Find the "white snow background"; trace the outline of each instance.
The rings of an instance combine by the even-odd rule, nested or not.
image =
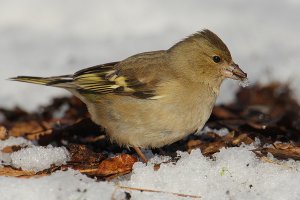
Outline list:
[[[214,0],[208,1],[190,0],[186,1],[174,0],[129,0],[125,1],[119,0],[102,1],[58,0],[26,0],[22,1],[0,0],[0,107],[13,107],[18,105],[28,110],[34,110],[40,105],[44,105],[54,96],[67,94],[63,90],[7,81],[7,78],[20,75],[52,76],[72,73],[82,68],[113,61],[121,60],[133,54],[145,51],[166,49],[183,38],[204,28],[209,28],[218,34],[228,46],[235,60],[249,76],[250,82],[260,81],[265,82],[272,80],[290,81],[300,98],[299,84],[300,64],[300,1],[294,0],[256,0],[248,1],[228,0],[220,1]],[[250,150],[252,146],[224,149],[215,155],[217,160],[211,160],[202,156],[197,150],[191,154],[180,153],[181,159],[175,164],[163,164],[158,171],[153,171],[153,166],[136,163],[131,176],[128,180],[119,180],[117,184],[200,196],[204,199],[300,199],[300,162],[286,161],[283,166],[260,162]],[[112,193],[118,199],[125,198],[124,193],[115,187],[114,183],[98,182],[74,171],[70,170],[66,172],[57,172],[48,177],[28,179],[19,179],[0,176],[0,199],[26,199],[30,200],[41,199],[112,199]],[[132,199],[177,199],[180,197],[169,194],[131,192]],[[238,84],[230,80],[223,84],[219,102],[231,100]],[[61,151],[51,160],[47,160],[47,164],[64,163],[68,157],[65,151],[53,148],[53,151]],[[17,162],[17,156],[0,154],[0,159],[6,162]],[[49,158],[49,150],[51,146],[45,151],[41,151],[45,158]],[[26,152],[19,152],[22,158],[26,156]],[[27,155],[34,155],[29,150]],[[163,159],[158,156],[153,160]],[[28,160],[29,164],[36,165]],[[13,142],[13,138],[8,143]]]

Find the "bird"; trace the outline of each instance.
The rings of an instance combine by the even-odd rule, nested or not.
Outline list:
[[[147,162],[147,158],[142,152],[140,148],[158,148],[178,141],[198,130],[201,130],[211,115],[213,107],[219,94],[222,82],[227,78],[243,81],[247,79],[247,74],[233,61],[230,51],[223,41],[214,33],[206,28],[185,38],[166,50],[151,51],[137,54],[120,61],[102,64],[80,70],[71,75],[56,76],[48,77],[20,76],[9,79],[11,80],[56,87],[66,89],[85,103],[90,114],[92,121],[104,128],[109,138],[121,146],[135,149],[142,161]]]

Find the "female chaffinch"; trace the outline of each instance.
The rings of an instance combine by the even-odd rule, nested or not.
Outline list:
[[[19,76],[11,79],[13,80],[57,87],[66,89],[83,101],[86,105],[93,121],[105,128],[109,137],[120,145],[134,148],[143,160],[147,160],[138,148],[157,148],[177,141],[203,127],[210,115],[220,89],[221,84],[225,78],[240,80],[245,80],[247,76],[232,59],[230,52],[227,47],[217,35],[207,29],[194,34],[179,42],[167,50],[147,52],[134,55],[122,61],[99,65],[81,70],[72,75],[68,75],[43,78],[39,77]]]

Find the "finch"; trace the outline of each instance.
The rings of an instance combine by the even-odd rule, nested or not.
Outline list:
[[[127,58],[121,61],[98,65],[93,67],[83,69],[71,75],[48,77],[19,76],[11,79],[12,80],[62,88],[66,89],[85,103],[93,121],[100,126],[104,127],[109,138],[122,146],[134,148],[144,161],[147,160],[138,148],[156,148],[173,143],[202,128],[210,116],[224,78],[229,78],[237,80],[244,80],[248,77],[233,60],[230,52],[222,40],[215,34],[209,30],[205,29],[194,34],[177,43],[167,50],[163,50],[140,53]]]

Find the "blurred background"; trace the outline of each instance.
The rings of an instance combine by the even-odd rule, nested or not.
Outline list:
[[[220,36],[230,49],[234,59],[249,75],[249,79],[252,84],[257,81],[266,82],[274,80],[289,81],[295,89],[296,94],[300,94],[299,84],[300,66],[300,1],[294,0],[264,0],[241,1],[235,0],[219,1],[215,0],[207,1],[191,0],[187,1],[177,0],[129,0],[125,1],[119,0],[102,1],[98,0],[85,1],[81,0],[26,0],[22,1],[0,0],[0,107],[13,107],[17,105],[28,110],[32,110],[51,101],[51,97],[69,94],[60,89],[7,81],[7,78],[19,75],[52,76],[72,73],[82,68],[108,62],[121,60],[133,54],[146,51],[166,49],[183,38],[204,28],[209,28]],[[234,96],[234,92],[239,86],[236,81],[228,80],[222,87],[219,102],[230,101]]]

